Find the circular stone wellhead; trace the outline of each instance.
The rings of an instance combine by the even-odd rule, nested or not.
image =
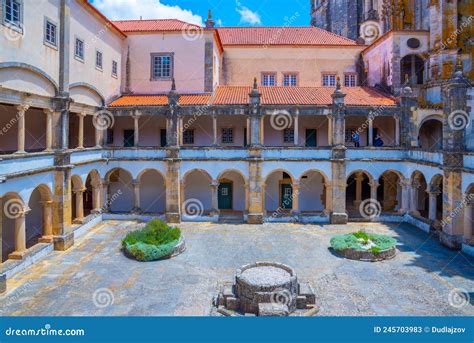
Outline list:
[[[296,311],[296,301],[298,290],[298,284],[296,275],[290,267],[282,264],[266,262],[257,262],[257,263],[244,266],[236,272],[236,280],[235,289],[237,298],[240,300],[240,308],[241,312],[259,314],[259,304],[287,305],[289,313]]]

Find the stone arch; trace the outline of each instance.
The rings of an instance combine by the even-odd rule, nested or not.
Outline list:
[[[50,189],[47,185],[42,184],[35,188],[30,196],[28,204],[29,212],[26,217],[26,230],[25,234],[26,238],[26,247],[29,248],[43,241],[43,237],[51,242],[52,238],[52,193]]]
[[[0,64],[0,83],[5,87],[21,91],[31,91],[35,94],[47,96],[54,96],[58,94],[59,87],[57,82],[48,74],[41,69],[27,63],[13,62],[4,62]],[[6,71],[9,69],[16,69],[15,78]],[[17,74],[22,72],[21,78]],[[18,79],[22,79],[20,84],[18,83]]]
[[[328,189],[331,185],[326,175],[322,171],[315,169],[311,169],[304,172],[299,179],[299,211],[303,214],[309,214],[321,212],[328,210],[331,204],[332,194]]]
[[[77,103],[81,103],[93,106],[105,106],[105,98],[101,92],[94,86],[88,83],[82,82],[77,82],[70,85],[70,95],[73,100]]]
[[[378,182],[374,182],[374,178],[368,171],[362,170],[355,170],[350,173],[347,179],[346,184],[346,209],[350,217],[358,217],[361,215],[360,211],[360,207],[363,201],[370,199],[376,199],[376,194]]]
[[[234,211],[243,212],[247,210],[249,201],[247,187],[248,186],[246,178],[240,170],[234,169],[228,169],[220,173],[217,179],[219,184],[218,189],[218,209],[221,211]]]
[[[265,179],[264,188],[264,208],[269,215],[275,217],[287,214],[295,207],[295,199],[297,205],[297,194],[294,190],[294,184],[296,179],[294,177],[290,172],[284,169],[276,169],[269,173]]]
[[[401,209],[402,197],[402,190],[401,181],[404,179],[402,174],[400,172],[393,170],[387,170],[380,176],[378,182],[380,186],[377,190],[377,201],[381,204],[381,208],[383,212],[395,212]]]
[[[442,118],[437,115],[432,115],[423,119],[423,120],[420,124],[418,132],[418,144],[422,149],[427,150],[438,150],[442,148],[443,142],[443,125]]]
[[[194,169],[187,171],[183,177],[181,188],[183,193],[182,200],[182,212],[183,216],[191,217],[195,219],[206,215],[213,214],[213,211],[217,211],[217,206],[216,199],[213,199],[213,194],[217,195],[216,184],[209,173],[202,169]]]
[[[428,208],[429,204],[428,189],[427,183],[424,174],[420,171],[417,170],[412,173],[411,179],[411,190],[410,209],[410,213],[416,216],[420,216],[428,220]]]
[[[138,175],[137,179],[138,183],[140,200],[139,205],[140,210],[145,213],[158,214],[165,213],[166,209],[166,182],[164,177],[161,172],[155,169],[145,169]]]
[[[5,262],[13,254],[22,254],[26,249],[26,238],[25,217],[28,211],[28,208],[19,194],[11,192],[2,196],[2,225],[0,226],[2,237],[2,262]]]
[[[120,213],[128,213],[132,211],[134,206],[134,199],[133,178],[130,172],[122,168],[114,168],[107,173],[105,179],[108,184],[107,197],[106,205],[111,212]]]

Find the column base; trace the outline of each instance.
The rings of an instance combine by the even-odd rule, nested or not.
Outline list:
[[[175,213],[167,212],[165,215],[167,223],[173,224],[177,224],[181,223],[181,217],[180,213]]]
[[[132,214],[142,214],[142,209],[137,207],[134,207],[131,211]]]
[[[65,251],[72,247],[74,244],[74,236],[73,232],[60,236],[54,236],[53,238],[54,246],[54,250],[61,251]]]
[[[75,219],[71,222],[74,224],[78,224],[79,225],[84,223],[84,219]]]
[[[250,214],[250,213],[248,214],[247,223],[250,224],[259,225],[264,223],[264,218],[263,214]]]
[[[348,222],[348,214],[346,213],[337,213],[333,212],[332,214],[331,212],[331,224],[347,224]]]
[[[462,249],[463,235],[450,235],[444,232],[440,232],[439,237],[441,244],[451,249],[456,250],[460,250]]]
[[[44,236],[40,238],[39,239],[39,243],[53,243],[54,239],[55,238],[51,235],[52,236]]]
[[[418,216],[422,216],[421,215],[419,211],[412,211],[411,210],[410,215],[420,217]]]
[[[23,260],[27,254],[27,250],[22,250],[24,251],[15,251],[8,255],[8,259],[15,260]]]
[[[6,274],[0,274],[0,294],[5,293],[7,290],[7,281]]]
[[[404,209],[400,209],[397,211],[400,215],[404,215],[408,213],[408,210]]]
[[[98,215],[102,214],[104,211],[103,209],[99,208],[100,209],[95,209],[91,211],[91,214]]]

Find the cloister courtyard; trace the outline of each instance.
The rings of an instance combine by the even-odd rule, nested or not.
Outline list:
[[[185,238],[187,249],[183,254],[168,260],[144,263],[129,259],[122,253],[120,243],[126,233],[143,225],[136,222],[105,221],[78,239],[75,246],[65,252],[52,251],[44,259],[10,278],[8,292],[0,297],[1,315],[32,316],[209,316],[214,298],[221,284],[231,282],[236,269],[243,265],[259,261],[272,261],[284,263],[294,268],[300,279],[311,284],[314,289],[321,316],[393,316],[402,315],[439,316],[474,315],[473,294],[469,294],[472,302],[461,307],[451,306],[449,293],[456,289],[474,290],[474,259],[461,252],[449,250],[441,245],[438,240],[408,224],[353,223],[341,226],[333,225],[276,224],[252,225],[196,223],[183,223],[179,225]],[[337,234],[353,232],[362,229],[374,233],[387,234],[397,239],[399,252],[394,259],[375,263],[354,261],[341,258],[328,248],[331,237]]]

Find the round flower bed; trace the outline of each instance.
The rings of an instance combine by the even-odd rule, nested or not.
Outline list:
[[[330,243],[332,248],[340,255],[349,259],[374,262],[393,258],[396,254],[396,245],[397,241],[393,238],[385,235],[369,234],[363,231],[358,231],[360,232],[336,236],[332,238]]]
[[[145,262],[158,260],[172,257],[177,255],[184,251],[185,247],[184,241],[181,235],[181,230],[178,228],[173,228],[169,226],[164,222],[160,220],[152,220],[142,229],[128,233],[126,237],[122,241],[122,247],[127,255],[139,261]]]

